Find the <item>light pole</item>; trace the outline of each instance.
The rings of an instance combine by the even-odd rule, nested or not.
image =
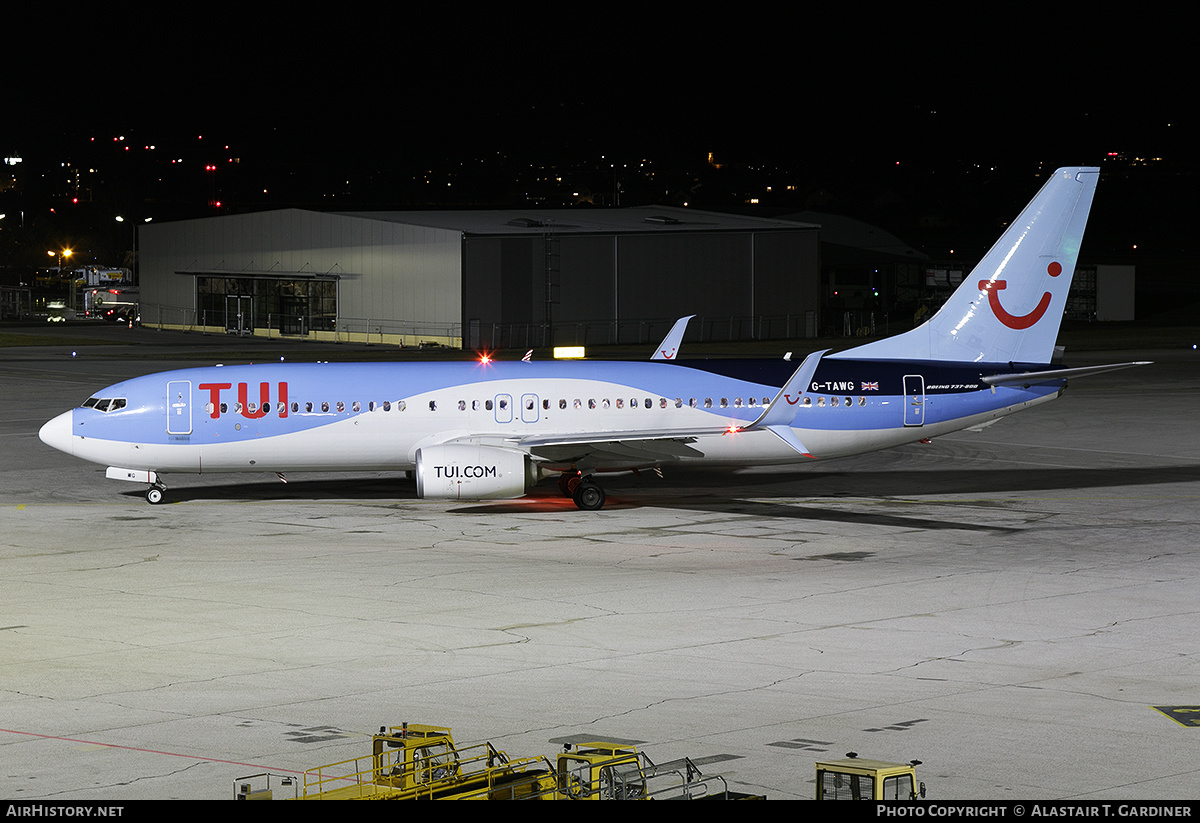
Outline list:
[[[67,264],[70,258],[73,254],[73,249],[65,248],[60,251],[48,250],[47,253],[51,258],[57,258],[59,277],[61,279]],[[68,279],[67,286],[71,301],[70,305],[72,310],[76,310],[76,299],[77,295],[74,283],[74,277]]]

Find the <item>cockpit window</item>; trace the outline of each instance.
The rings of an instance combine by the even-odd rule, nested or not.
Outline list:
[[[91,397],[81,405],[85,408],[93,408],[102,412],[116,411],[125,408],[127,402],[125,398],[103,398]]]

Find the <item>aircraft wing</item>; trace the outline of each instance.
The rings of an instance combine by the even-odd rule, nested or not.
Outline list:
[[[688,444],[694,443],[696,438],[659,438],[653,439],[607,440],[573,444],[553,444],[524,446],[535,460],[560,465],[570,465],[578,468],[623,469],[657,466],[673,462],[684,457],[702,457],[704,453]]]
[[[730,435],[755,430],[769,430],[802,455],[811,456],[790,427],[795,414],[794,407],[808,386],[825,351],[810,354],[756,420],[747,425],[730,425],[699,427],[598,431],[548,435],[532,435],[497,438],[495,445],[505,448],[524,450],[537,459],[554,463],[566,463],[593,467],[624,468],[641,467],[670,462],[685,456],[704,456],[693,445],[700,436]]]
[[[526,452],[538,462],[575,466],[579,468],[606,469],[614,470],[647,467],[669,463],[683,457],[703,457],[703,452],[692,446],[699,436],[729,434],[729,427],[710,428],[612,431],[598,431],[570,435],[542,436],[484,437],[465,435],[449,439],[445,443],[468,442]]]

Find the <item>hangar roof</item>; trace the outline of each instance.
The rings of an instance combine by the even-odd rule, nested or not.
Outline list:
[[[644,206],[618,209],[525,209],[363,212],[341,213],[346,216],[450,230],[479,235],[516,234],[541,234],[549,230],[561,233],[602,233],[726,231],[794,231],[798,229],[817,229],[816,225],[764,218],[749,217],[664,206]]]
[[[806,211],[786,216],[785,219],[792,220],[808,225],[817,224],[822,227],[822,243],[850,247],[893,257],[928,260],[928,256],[883,229],[854,218],[818,212]]]

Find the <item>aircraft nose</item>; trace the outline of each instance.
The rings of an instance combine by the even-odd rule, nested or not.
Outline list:
[[[72,412],[68,411],[57,416],[43,425],[39,432],[39,438],[49,446],[69,454],[73,454],[72,437]]]

